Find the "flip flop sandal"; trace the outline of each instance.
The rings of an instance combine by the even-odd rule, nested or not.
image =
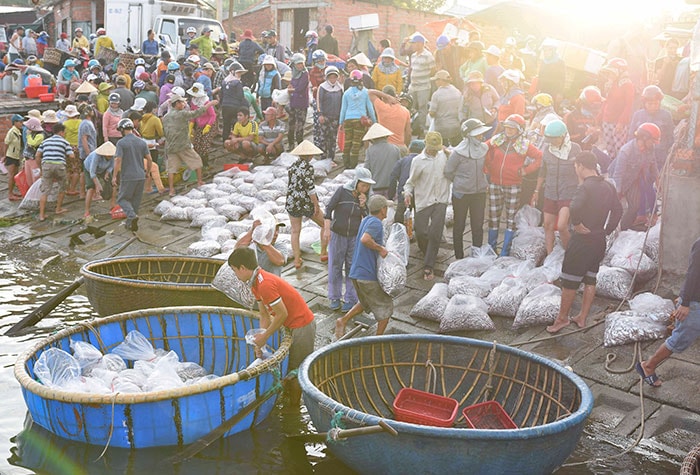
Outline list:
[[[432,270],[426,269],[423,272],[423,276],[424,280],[428,281],[432,281],[434,278],[434,274]]]
[[[660,385],[655,384],[661,380],[655,373],[649,374],[651,375],[646,375],[642,366],[639,361],[635,366],[636,370],[642,378],[644,382],[653,387],[658,388]]]

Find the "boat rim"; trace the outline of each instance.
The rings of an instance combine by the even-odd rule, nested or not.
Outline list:
[[[20,354],[14,364],[14,375],[24,389],[44,399],[70,403],[95,404],[131,404],[155,402],[174,399],[208,392],[232,385],[240,381],[252,379],[264,373],[270,372],[287,357],[292,340],[291,332],[282,326],[282,339],[277,350],[262,363],[251,368],[230,373],[213,380],[179,388],[143,393],[113,394],[99,394],[65,391],[45,386],[32,378],[26,368],[26,363],[36,352],[72,335],[85,332],[101,325],[126,320],[133,318],[154,316],[154,311],[159,311],[155,316],[171,313],[221,313],[248,316],[259,320],[259,313],[247,310],[221,307],[201,306],[191,307],[165,307],[126,312],[102,318],[97,318],[78,323],[40,340],[30,348]]]
[[[534,427],[500,430],[488,429],[442,428],[402,422],[369,414],[344,405],[328,396],[312,384],[308,375],[309,367],[320,357],[343,348],[358,346],[370,343],[380,343],[384,341],[422,341],[438,343],[448,343],[492,348],[495,343],[471,338],[443,335],[415,334],[374,336],[337,342],[317,350],[307,357],[300,367],[298,377],[303,393],[316,400],[321,408],[331,413],[344,412],[344,418],[360,425],[375,425],[382,421],[389,423],[401,434],[424,435],[454,439],[514,440],[527,439],[557,434],[581,423],[591,414],[594,401],[591,390],[581,378],[571,371],[539,355],[505,345],[496,343],[496,350],[527,358],[556,370],[571,380],[581,394],[581,401],[577,410],[563,419]]]
[[[135,279],[116,276],[111,276],[96,272],[91,267],[117,261],[135,261],[139,260],[144,261],[164,259],[170,260],[193,261],[205,261],[213,264],[216,263],[222,265],[227,261],[209,257],[172,255],[164,254],[154,254],[141,256],[137,255],[105,258],[88,262],[81,267],[80,272],[83,277],[96,281],[112,284],[127,284],[131,287],[153,288],[154,287],[164,287],[170,290],[198,290],[196,291],[208,290],[217,291],[210,283],[180,283],[164,281],[146,280]]]

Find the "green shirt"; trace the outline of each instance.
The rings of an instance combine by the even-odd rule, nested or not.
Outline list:
[[[203,35],[190,41],[190,45],[196,45],[199,49],[201,55],[208,60],[211,58],[215,44],[212,39]]]
[[[206,113],[209,107],[203,107],[194,111],[180,110],[173,108],[162,119],[166,148],[166,153],[171,153],[176,154],[192,148],[190,137],[189,125],[189,121]]]

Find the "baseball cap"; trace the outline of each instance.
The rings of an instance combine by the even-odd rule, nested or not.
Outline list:
[[[383,208],[389,206],[389,200],[382,195],[378,194],[374,194],[369,198],[368,203],[368,209],[370,213],[375,213],[379,211]]]

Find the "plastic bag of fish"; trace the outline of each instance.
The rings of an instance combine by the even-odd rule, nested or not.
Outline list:
[[[528,292],[527,288],[522,280],[518,278],[510,277],[507,278],[491,292],[485,301],[489,306],[489,314],[499,315],[506,317],[514,318],[516,315],[521,303],[526,296]]]
[[[610,265],[624,269],[634,275],[635,273],[640,282],[644,282],[654,277],[657,270],[657,265],[651,258],[644,253],[643,245],[645,233],[627,230],[620,233],[618,237],[613,244],[610,251]]]
[[[391,250],[384,258],[380,257],[377,268],[377,278],[382,289],[389,295],[393,297],[398,296],[406,285],[407,275],[406,266],[400,256]]]
[[[633,281],[632,276],[628,271],[619,268],[604,266],[600,266],[596,281],[596,295],[609,298],[621,300],[625,298],[632,287]]]
[[[443,283],[436,283],[428,293],[415,304],[410,313],[410,317],[426,319],[439,322],[449,302],[448,293],[448,285]]]
[[[663,298],[650,292],[646,292],[637,295],[629,301],[630,310],[647,316],[665,325],[670,323],[671,314],[674,312],[675,306],[672,300]]]
[[[488,305],[480,298],[469,295],[454,295],[449,301],[442,316],[439,329],[440,333],[447,333],[456,331],[473,330],[495,330],[495,325],[488,315]]]
[[[517,311],[513,325],[513,329],[536,325],[548,325],[553,323],[559,313],[561,298],[561,290],[553,284],[543,284],[531,290],[522,301]]]
[[[460,276],[471,276],[478,277],[489,269],[493,264],[497,257],[492,248],[488,244],[478,248],[473,248],[473,256],[464,258],[453,262],[449,265],[445,273],[444,278],[448,283],[453,277]]]
[[[247,284],[238,279],[228,263],[224,263],[218,271],[211,284],[216,289],[223,293],[234,301],[244,306],[245,308],[252,309],[255,304],[255,299]]]
[[[645,314],[641,314],[630,310],[611,313],[606,318],[604,337],[604,346],[607,347],[627,344],[640,341],[644,341],[657,339],[665,337],[667,332],[666,325]]]

